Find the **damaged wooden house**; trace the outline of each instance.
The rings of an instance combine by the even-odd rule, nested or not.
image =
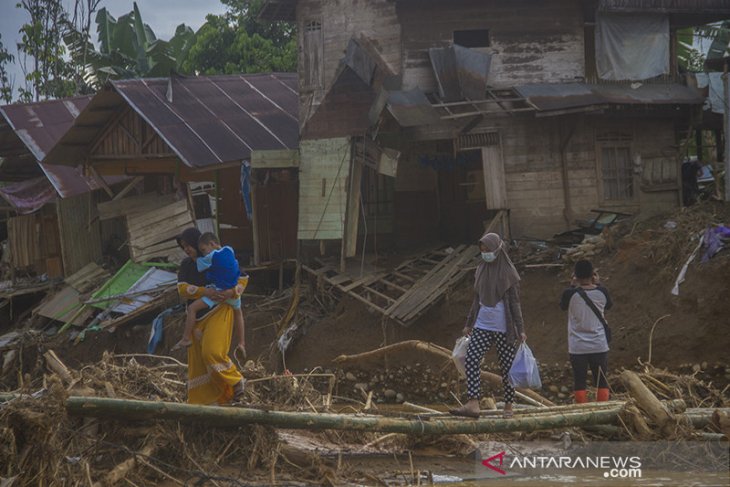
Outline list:
[[[132,178],[131,182],[110,201],[99,205],[100,220],[125,218],[127,230],[125,244],[134,263],[163,259],[176,262],[182,255],[174,239],[182,230],[195,224],[203,231],[216,231],[224,243],[237,249],[241,265],[268,264],[296,257],[298,134],[296,74],[260,74],[200,77],[181,77],[111,81],[93,97],[66,132],[44,158],[44,164],[56,166],[75,161],[96,174]]]
[[[454,246],[473,243],[488,226],[508,237],[548,238],[573,226],[575,220],[598,208],[644,216],[681,204],[681,148],[704,97],[686,83],[676,61],[677,30],[730,17],[730,0],[554,0],[547,2],[492,0],[417,1],[413,0],[268,0],[261,14],[266,19],[296,22],[299,37],[300,181],[298,239],[313,250],[340,256],[339,272],[345,271],[347,257],[390,248],[413,249],[433,241]],[[360,295],[388,316],[400,305],[413,274],[368,289]],[[328,270],[326,276],[348,292],[363,286]],[[434,280],[434,285],[449,281],[449,276]]]
[[[91,262],[100,262],[104,248],[112,238],[114,228],[103,224],[96,217],[96,204],[111,198],[111,186],[122,183],[124,178],[116,177],[103,178],[85,174],[78,168],[79,160],[67,160],[67,166],[58,166],[41,163],[52,147],[69,128],[78,114],[88,105],[91,97],[78,97],[66,99],[0,106],[0,201],[4,202],[3,217],[0,226],[0,240],[3,244],[0,268],[0,296],[10,297],[45,290],[55,279],[72,275]]]

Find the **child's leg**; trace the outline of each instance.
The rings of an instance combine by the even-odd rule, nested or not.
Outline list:
[[[234,309],[234,329],[238,337],[237,345],[245,347],[245,326],[242,311],[239,307],[238,309]]]
[[[173,350],[192,344],[192,331],[195,324],[197,312],[208,307],[206,303],[202,299],[198,299],[189,304],[187,308],[186,315],[185,325],[182,338],[173,348]]]

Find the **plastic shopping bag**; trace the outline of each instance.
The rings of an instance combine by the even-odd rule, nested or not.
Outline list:
[[[454,348],[452,352],[452,359],[458,371],[462,377],[466,376],[465,370],[465,366],[467,351],[469,343],[469,336],[462,336],[457,340]]]
[[[542,386],[537,362],[527,344],[524,342],[520,344],[509,372],[509,379],[511,384],[515,387],[521,388],[540,389]]]

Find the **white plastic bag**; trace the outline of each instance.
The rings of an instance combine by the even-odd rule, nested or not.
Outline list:
[[[542,386],[537,362],[527,344],[522,342],[519,346],[509,372],[509,379],[513,387],[520,388],[541,389]]]
[[[466,377],[465,366],[466,358],[469,342],[469,336],[462,336],[456,340],[455,346],[452,352],[452,359],[458,371],[462,377]]]

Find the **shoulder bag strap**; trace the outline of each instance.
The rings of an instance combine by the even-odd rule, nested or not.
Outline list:
[[[584,289],[578,287],[577,290],[578,294],[582,297],[588,306],[594,313],[604,327],[608,329],[608,325],[605,319],[597,308],[594,302],[589,298]]]

